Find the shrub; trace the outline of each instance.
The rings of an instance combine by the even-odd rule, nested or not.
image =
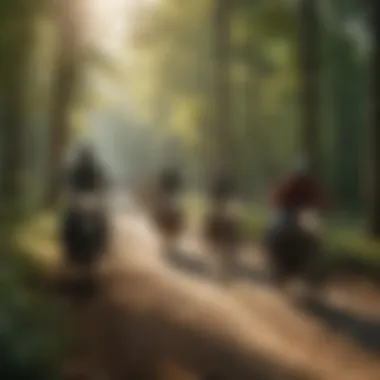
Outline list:
[[[0,378],[10,380],[32,379],[45,380],[59,379],[59,370],[66,343],[65,328],[60,317],[59,308],[47,297],[34,293],[26,288],[19,273],[12,265],[8,263],[6,272],[0,273]]]

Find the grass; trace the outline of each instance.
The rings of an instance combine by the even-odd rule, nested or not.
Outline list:
[[[55,240],[56,227],[55,213],[42,213],[29,219],[24,223],[21,226],[16,236],[16,241],[22,252],[26,252],[27,258],[33,265],[39,266],[42,270],[51,268],[53,266],[58,262],[59,256]]]

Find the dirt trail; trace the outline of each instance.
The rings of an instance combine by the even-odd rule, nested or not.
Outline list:
[[[103,373],[112,379],[197,379],[200,374],[215,379],[271,379],[376,380],[380,378],[380,362],[328,329],[320,322],[296,309],[289,300],[272,289],[245,281],[239,281],[226,288],[211,282],[193,278],[171,268],[161,259],[158,239],[148,222],[138,214],[115,219],[115,236],[109,259],[102,267],[99,274],[102,292],[86,305],[75,306],[72,314],[82,335],[83,351],[90,363],[89,367],[99,374]],[[190,374],[181,372],[185,369],[191,370]]]

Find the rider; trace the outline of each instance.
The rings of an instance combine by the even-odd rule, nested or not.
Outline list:
[[[324,208],[326,204],[325,200],[325,196],[321,186],[318,182],[311,174],[307,164],[303,159],[296,165],[295,169],[288,178],[278,184],[275,188],[272,198],[273,205],[278,214],[276,220],[272,229],[271,228],[269,239],[271,240],[283,226],[287,222],[292,221],[298,216],[299,212],[308,209],[313,209],[320,210]]]
[[[176,168],[172,167],[168,167],[162,171],[160,176],[158,185],[160,193],[165,196],[173,196],[177,195],[180,191],[182,187],[182,180],[181,176],[179,172]]]
[[[107,183],[106,175],[103,169],[100,165],[91,146],[85,145],[80,150],[76,161],[73,166],[69,171],[68,176],[68,184],[69,190],[75,193],[87,192],[92,193],[105,188]]]
[[[68,189],[73,197],[70,201],[63,215],[61,231],[62,242],[65,250],[68,256],[75,261],[85,263],[93,260],[104,249],[107,239],[107,220],[102,199],[98,199],[97,194],[105,189],[107,184],[106,175],[99,163],[91,147],[87,145],[81,147],[76,160],[67,175],[67,183]],[[90,214],[83,212],[83,208],[78,206],[85,200],[87,195],[95,195],[95,208],[90,207]],[[89,233],[88,226],[91,226]],[[91,219],[91,223],[87,222]]]
[[[324,193],[318,182],[311,174],[308,165],[304,161],[300,161],[297,165],[293,173],[287,178],[276,186],[273,196],[273,202],[278,211],[298,212],[308,208],[321,209],[325,206],[325,200]]]

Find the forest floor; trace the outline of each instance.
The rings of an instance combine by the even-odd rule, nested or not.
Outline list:
[[[210,375],[215,379],[315,379],[376,380],[380,378],[380,296],[375,286],[369,281],[359,277],[337,277],[330,280],[322,302],[309,302],[295,289],[293,293],[280,292],[271,286],[266,275],[266,265],[260,251],[251,245],[242,250],[235,273],[235,279],[228,286],[215,282],[216,260],[205,252],[195,233],[189,232],[182,240],[177,254],[167,257],[162,255],[158,236],[146,217],[137,210],[113,215],[114,235],[107,257],[100,266],[97,274],[99,290],[91,299],[75,301],[70,297],[59,296],[67,308],[67,316],[73,323],[79,343],[76,351],[64,366],[68,379],[165,379],[169,380],[202,379]],[[34,251],[51,271],[54,278],[67,273],[59,264],[56,246],[48,238],[28,243],[35,246]],[[45,233],[52,220],[40,224],[40,233]]]

